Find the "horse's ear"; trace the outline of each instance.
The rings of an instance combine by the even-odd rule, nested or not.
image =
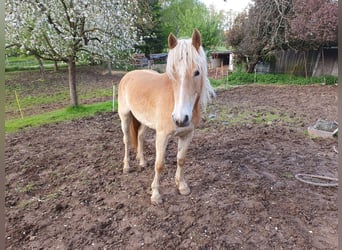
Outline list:
[[[202,44],[201,37],[201,36],[200,32],[195,28],[192,35],[192,45],[196,48],[197,52]]]
[[[168,45],[170,49],[174,49],[172,48],[176,47],[177,43],[177,39],[171,32],[168,37]]]

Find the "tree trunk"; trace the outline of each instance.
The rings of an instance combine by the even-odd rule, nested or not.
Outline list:
[[[258,61],[259,60],[253,60],[249,62],[247,66],[247,73],[253,73],[256,65]]]
[[[110,60],[109,59],[107,66],[108,70],[108,74],[111,75],[112,75],[112,64]]]
[[[72,106],[76,107],[78,106],[78,102],[76,88],[76,67],[75,56],[70,56],[69,58],[68,65],[68,69],[69,77],[68,75],[69,81],[70,94],[71,104]]]
[[[58,70],[58,62],[56,61],[54,61],[54,72],[57,72]]]
[[[45,78],[45,71],[43,63],[41,59],[42,58],[40,58],[37,56],[35,56],[38,62],[40,70],[41,77],[44,78]]]

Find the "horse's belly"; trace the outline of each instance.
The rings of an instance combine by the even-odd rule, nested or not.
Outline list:
[[[142,113],[135,113],[132,111],[133,114],[137,120],[146,126],[152,129],[156,129],[156,122],[154,118],[150,116],[146,116]]]

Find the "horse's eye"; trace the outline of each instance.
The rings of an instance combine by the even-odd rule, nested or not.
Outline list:
[[[200,75],[200,73],[197,69],[194,73],[194,75],[195,77],[199,75]]]

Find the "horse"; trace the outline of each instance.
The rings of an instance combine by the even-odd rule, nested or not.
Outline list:
[[[206,56],[202,46],[201,34],[198,30],[194,29],[191,39],[177,39],[171,32],[168,37],[168,44],[169,50],[165,73],[161,73],[151,70],[136,70],[128,72],[121,80],[118,87],[118,112],[121,122],[125,150],[123,164],[123,173],[127,174],[130,170],[129,159],[129,142],[136,151],[136,158],[139,162],[139,170],[147,165],[143,155],[144,133],[147,127],[155,130],[155,143],[156,151],[154,180],[151,185],[152,192],[151,203],[155,205],[163,202],[159,190],[161,173],[164,167],[164,159],[168,142],[171,136],[178,136],[177,168],[175,176],[175,182],[181,195],[190,195],[190,190],[184,177],[184,167],[186,154],[190,143],[193,137],[195,127],[199,124],[201,117],[201,112],[215,95],[214,91],[207,76],[207,65]]]

